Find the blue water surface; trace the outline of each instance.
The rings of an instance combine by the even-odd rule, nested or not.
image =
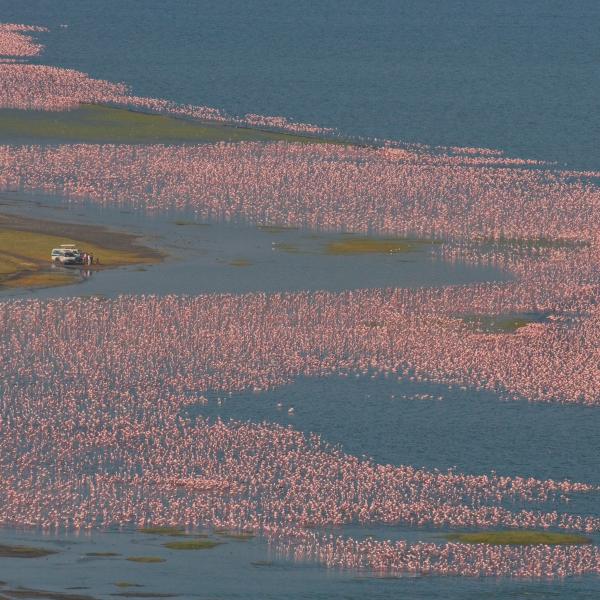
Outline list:
[[[598,168],[597,141],[600,132],[599,3],[594,0],[539,0],[435,1],[409,0],[294,0],[171,0],[54,0],[0,0],[0,20],[50,25],[52,33],[39,36],[48,46],[39,62],[77,68],[97,77],[131,84],[135,93],[222,108],[234,114],[251,113],[285,115],[300,120],[338,128],[346,133],[391,138],[419,143],[500,148],[516,155]]]

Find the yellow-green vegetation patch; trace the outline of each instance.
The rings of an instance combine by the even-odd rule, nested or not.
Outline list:
[[[4,281],[0,281],[3,286],[10,288],[40,288],[53,287],[72,284],[79,280],[76,273],[63,273],[47,270],[38,272],[34,272],[20,271],[16,277],[7,279]]]
[[[252,263],[246,259],[238,258],[240,259],[235,259],[232,260],[227,263],[231,266],[240,267],[247,267],[252,265]]]
[[[548,315],[544,313],[521,313],[523,314],[505,315],[464,315],[460,316],[461,320],[473,331],[479,333],[502,333],[511,334],[528,325],[534,323],[542,323],[546,322]]]
[[[122,556],[118,553],[112,552],[89,552],[91,553],[86,553],[86,556],[91,557],[115,557]]]
[[[402,238],[392,239],[385,239],[362,237],[358,238],[354,237],[350,237],[327,243],[325,247],[325,253],[331,255],[381,254],[390,254],[414,252],[423,249],[424,246],[432,244],[434,242],[422,240],[414,240]]]
[[[4,254],[10,254],[18,258],[24,258],[30,261],[43,261],[50,264],[50,252],[53,248],[58,247],[62,244],[74,244],[82,250],[93,255],[100,260],[100,264],[104,266],[122,266],[144,262],[144,256],[137,252],[111,248],[109,244],[101,245],[80,239],[64,237],[36,232],[2,229],[0,233],[0,251]],[[111,236],[107,236],[108,243]]]
[[[138,534],[139,533],[166,536],[183,536],[187,535],[185,531],[181,528],[167,527],[146,527],[137,529]]]
[[[192,540],[168,542],[162,545],[165,547],[174,550],[199,550],[210,549],[214,548],[222,543],[214,540],[204,539],[196,539]]]
[[[18,545],[12,545],[0,544],[0,557],[19,558],[39,558],[51,555],[56,553],[56,551],[43,548]]]
[[[0,276],[11,274],[18,270],[29,269],[34,269],[38,266],[36,262],[29,261],[24,258],[20,258],[4,252],[0,252]]]
[[[81,104],[79,108],[67,111],[54,112],[7,109],[0,110],[0,137],[6,140],[43,142],[118,143],[139,144],[150,143],[213,143],[225,141],[234,142],[246,141],[306,143],[328,143],[341,144],[340,140],[331,140],[294,134],[194,120],[165,115],[153,114],[122,108],[91,104]]]
[[[455,541],[472,544],[511,545],[558,545],[581,544],[588,544],[593,543],[591,539],[585,536],[577,534],[549,532],[545,531],[536,531],[508,530],[506,531],[492,531],[461,533],[448,534],[444,537],[450,541]]]
[[[405,238],[384,238],[356,237],[352,234],[344,234],[336,239],[325,239],[321,236],[315,235],[303,236],[302,240],[291,243],[278,241],[273,243],[273,249],[292,254],[323,255],[338,256],[368,254],[399,254],[417,252],[438,243],[434,240],[425,240]]]
[[[83,252],[91,254],[100,261],[99,265],[85,268],[97,269],[159,262],[162,258],[162,253],[137,245],[135,236],[107,231],[102,228],[66,223],[25,218],[12,215],[0,214],[0,286],[11,287],[47,287],[65,285],[79,281],[79,270],[75,268],[67,268],[51,264],[50,256],[52,249],[64,244],[73,244]]]
[[[166,562],[166,559],[160,557],[154,556],[131,556],[133,557],[127,557],[126,561],[127,560],[132,562],[141,563],[147,563],[149,564]]]

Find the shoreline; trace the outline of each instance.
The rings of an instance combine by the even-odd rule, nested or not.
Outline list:
[[[117,231],[104,226],[64,222],[12,214],[0,211],[0,290],[12,288],[36,289],[74,284],[84,280],[83,273],[127,266],[146,265],[160,263],[167,257],[165,253],[142,243],[140,235]],[[73,243],[98,258],[100,263],[92,265],[60,266],[52,264],[50,260],[50,250],[62,243]]]
[[[280,142],[309,144],[357,145],[349,141],[302,133],[273,130],[258,126],[254,127],[233,122],[222,122],[187,118],[183,116],[159,113],[105,103],[80,103],[77,108],[61,111],[38,111],[29,109],[7,108],[0,109],[0,133],[12,143],[117,143],[140,144],[197,144],[227,142],[233,143],[245,141],[264,142]]]

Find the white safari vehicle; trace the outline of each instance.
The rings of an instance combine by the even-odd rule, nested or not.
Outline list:
[[[67,265],[81,264],[82,260],[81,253],[74,244],[63,244],[58,248],[52,249],[51,256],[52,262]]]

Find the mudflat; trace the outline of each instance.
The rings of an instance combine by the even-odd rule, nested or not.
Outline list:
[[[164,257],[164,253],[141,244],[139,236],[111,230],[104,227],[39,219],[0,213],[0,286],[9,287],[46,287],[76,283],[79,279],[79,268],[58,267],[50,263],[50,253],[53,248],[66,243],[76,244],[81,250],[94,255],[100,263],[86,268],[96,270],[138,264],[150,264],[160,262]]]

